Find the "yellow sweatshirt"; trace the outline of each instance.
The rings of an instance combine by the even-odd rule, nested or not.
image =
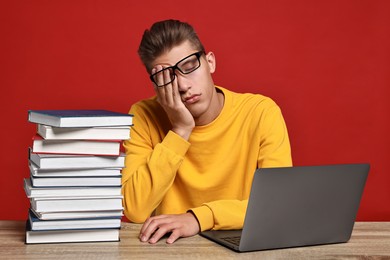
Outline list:
[[[163,109],[157,102],[155,97],[134,104],[129,112],[134,115],[130,139],[123,144],[126,150],[126,165],[123,171],[122,179],[125,215],[130,221],[139,223],[144,221],[153,214],[180,214],[190,210],[196,215],[202,231],[210,229],[242,229],[253,176],[256,168],[267,167],[292,166],[289,138],[285,123],[279,107],[269,98],[260,95],[235,93],[217,86],[225,96],[224,106],[219,116],[208,125],[195,127],[188,141],[170,131],[171,125]]]

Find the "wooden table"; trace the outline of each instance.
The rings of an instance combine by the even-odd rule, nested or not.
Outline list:
[[[162,241],[154,245],[140,242],[137,237],[141,224],[122,223],[121,242],[80,243],[58,244],[36,244],[28,245],[24,244],[25,234],[25,221],[0,221],[0,259],[71,259],[75,260],[90,259],[390,259],[390,222],[356,222],[352,236],[348,243],[275,250],[270,250],[246,253],[237,253],[216,244],[200,236],[196,236],[179,240],[173,244],[169,245]]]

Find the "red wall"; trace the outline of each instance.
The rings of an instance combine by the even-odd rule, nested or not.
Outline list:
[[[26,219],[28,203],[23,190],[23,178],[28,177],[27,148],[35,131],[34,125],[27,123],[27,110],[32,109],[81,109],[98,108],[126,112],[135,101],[154,94],[136,52],[143,30],[155,21],[168,18],[182,19],[194,25],[208,50],[214,51],[217,58],[216,84],[236,91],[261,93],[272,97],[282,108],[290,133],[294,163],[300,165],[369,162],[372,166],[357,220],[390,220],[389,128],[390,48],[390,1],[351,0],[323,1],[300,0],[292,1],[228,1],[156,1],[151,4],[147,1],[110,1],[86,0],[41,1],[3,0],[0,4],[0,39],[1,132],[0,219]]]

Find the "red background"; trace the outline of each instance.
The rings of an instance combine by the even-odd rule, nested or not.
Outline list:
[[[29,176],[27,161],[27,149],[35,132],[35,126],[27,122],[27,110],[32,109],[105,109],[127,112],[134,101],[154,95],[147,75],[136,53],[143,31],[155,21],[170,18],[181,19],[194,25],[208,51],[214,51],[217,58],[217,70],[214,75],[215,83],[235,91],[260,93],[272,97],[281,107],[289,129],[295,165],[305,165],[370,162],[371,170],[358,214],[358,220],[390,220],[389,128],[390,46],[390,1],[351,0],[323,1],[300,0],[290,1],[271,0],[215,1],[112,1],[84,0],[42,1],[3,0],[0,4],[0,39],[1,132],[0,219],[26,219],[29,205],[23,190],[23,179]]]

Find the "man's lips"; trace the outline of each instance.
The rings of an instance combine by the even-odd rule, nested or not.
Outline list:
[[[185,97],[183,102],[187,104],[192,104],[198,101],[199,101],[201,94],[195,94],[188,97]]]

